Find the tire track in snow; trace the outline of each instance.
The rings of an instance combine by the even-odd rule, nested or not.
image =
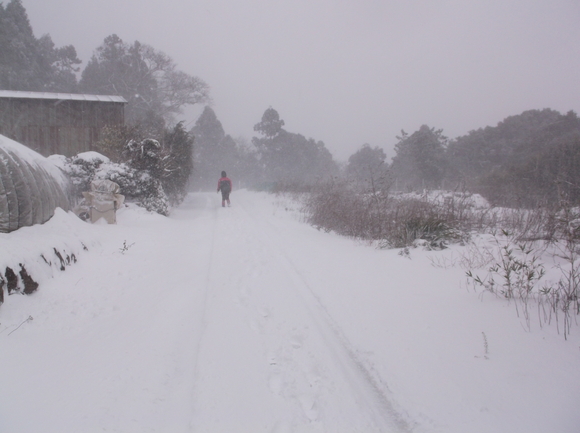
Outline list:
[[[202,432],[235,431],[269,432],[279,419],[284,418],[287,407],[272,399],[265,380],[266,372],[264,366],[260,339],[247,324],[248,308],[255,294],[252,282],[261,278],[263,252],[258,248],[261,244],[246,244],[248,239],[244,230],[247,221],[238,221],[235,209],[220,208],[211,211],[212,225],[208,224],[208,207],[203,216],[205,220],[198,226],[207,232],[212,231],[212,245],[208,242],[201,246],[204,253],[211,256],[209,263],[204,259],[206,280],[204,284],[205,298],[202,307],[196,306],[200,319],[196,320],[194,326],[203,321],[201,333],[195,358],[195,380],[193,384],[193,411],[188,431]]]
[[[190,431],[258,431],[281,433],[293,431],[310,432],[402,432],[411,431],[386,398],[381,382],[373,388],[372,381],[360,371],[360,367],[367,371],[352,347],[340,339],[340,328],[332,321],[320,300],[314,298],[307,280],[292,263],[276,240],[280,239],[274,228],[245,208],[242,203],[231,209],[210,209],[208,197],[203,215],[203,229],[211,233],[211,245],[207,240],[203,247],[211,255],[206,263],[204,287],[196,297],[201,305],[196,305],[194,313],[199,317],[191,324],[199,327],[191,344],[195,347],[194,374]]]
[[[264,245],[266,250],[274,253],[277,262],[285,269],[284,274],[293,280],[293,285],[297,290],[302,306],[307,312],[328,349],[333,354],[334,361],[339,364],[342,372],[357,396],[357,400],[363,401],[367,411],[372,418],[376,427],[381,431],[387,427],[389,431],[406,432],[413,430],[402,409],[396,407],[396,403],[387,386],[378,373],[371,367],[367,366],[363,360],[359,357],[355,348],[349,341],[340,327],[332,318],[324,304],[316,294],[306,278],[279,245],[283,245],[277,229],[266,220],[260,219],[242,204],[241,208],[251,221],[254,238]],[[279,377],[274,376],[271,385],[274,394],[281,394],[284,385]],[[312,408],[315,402],[311,404],[307,400],[304,404],[305,415],[313,420],[317,417]],[[275,354],[270,353],[268,362],[275,367],[274,370],[279,370],[278,360]],[[302,343],[298,338],[290,341],[291,345],[295,348],[300,348]],[[266,225],[269,230],[264,230]]]
[[[194,422],[196,411],[196,393],[200,367],[199,361],[205,335],[207,328],[207,319],[208,297],[211,284],[211,277],[215,259],[216,229],[218,223],[217,218],[218,218],[217,207],[213,207],[208,199],[206,198],[204,207],[211,210],[211,243],[206,270],[200,304],[198,307],[199,314],[197,324],[199,324],[197,337],[193,343],[194,348],[193,367],[193,376],[191,389],[192,415],[189,424],[190,431],[193,431]]]

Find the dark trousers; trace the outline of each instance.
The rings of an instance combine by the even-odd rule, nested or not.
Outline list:
[[[221,191],[222,197],[222,206],[225,206],[226,200],[229,206],[230,203],[229,196],[230,195],[230,191],[223,191],[223,190]]]

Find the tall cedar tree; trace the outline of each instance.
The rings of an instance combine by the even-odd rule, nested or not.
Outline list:
[[[446,168],[444,156],[447,143],[447,138],[442,134],[442,130],[436,130],[423,124],[419,130],[408,136],[403,130],[395,149],[396,154],[393,160],[391,167],[397,186],[401,189],[439,188],[444,178]]]
[[[220,173],[224,170],[230,175],[237,179],[241,173],[237,170],[239,162],[237,145],[231,136],[226,134],[212,107],[206,106],[204,110],[196,122],[195,126],[190,131],[195,138],[194,154],[195,168],[192,183],[194,189],[213,190]]]
[[[361,188],[365,191],[373,191],[385,189],[389,187],[388,166],[385,162],[386,156],[384,150],[378,147],[372,147],[366,142],[359,150],[349,157],[345,170],[347,176],[350,180],[354,181],[357,187]]]
[[[168,150],[169,156],[164,163],[164,174],[162,177],[162,184],[171,204],[176,205],[182,202],[186,194],[189,180],[193,172],[194,165],[193,160],[194,137],[184,129],[183,122],[179,122],[174,128],[166,131],[164,138],[164,143]]]
[[[11,0],[6,6],[0,5],[0,88],[7,90],[63,92],[75,92],[77,88],[77,82],[75,73],[79,70],[78,66],[81,62],[77,57],[75,48],[71,45],[60,48],[56,48],[50,36],[45,34],[39,39],[35,38],[25,9],[22,4],[21,0]]]
[[[202,80],[178,70],[173,60],[163,52],[157,51],[150,46],[136,41],[131,45],[126,43],[114,33],[106,38],[101,46],[97,48],[82,74],[79,87],[86,93],[121,95],[127,100],[126,117],[128,123],[146,123],[153,119],[162,119],[167,123],[172,123],[176,115],[181,113],[184,106],[207,102],[209,98],[209,86]]]
[[[322,141],[316,141],[312,138],[306,139],[303,135],[288,132],[282,128],[284,121],[280,119],[278,112],[271,107],[264,112],[261,122],[254,126],[254,130],[260,133],[262,137],[254,137],[252,141],[260,155],[260,161],[263,165],[265,179],[268,184],[273,185],[292,187],[307,186],[335,174],[338,169],[336,163]]]

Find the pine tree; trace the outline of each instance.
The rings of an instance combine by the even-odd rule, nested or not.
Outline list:
[[[162,180],[164,189],[172,205],[176,205],[182,202],[186,194],[189,179],[193,171],[193,147],[194,139],[192,135],[186,131],[183,126],[183,122],[179,122],[173,129],[165,131],[164,144],[168,151],[168,157],[164,162],[164,172]]]
[[[283,129],[284,121],[280,119],[278,112],[270,106],[264,113],[260,122],[254,126],[254,130],[260,133],[263,137],[254,137],[251,142],[256,146],[264,172],[265,179],[271,186],[275,184],[290,186],[308,185],[336,173],[337,167],[329,152],[322,141],[316,141],[312,138],[306,139],[303,135],[289,132]]]
[[[195,168],[192,183],[193,188],[198,189],[214,189],[218,178],[221,171],[224,170],[234,177],[239,173],[236,170],[239,161],[237,145],[231,136],[227,135],[224,130],[214,111],[211,107],[206,106],[190,133],[195,137],[194,154]]]
[[[77,57],[76,51],[72,45],[56,48],[49,35],[44,35],[39,40],[35,38],[25,9],[20,0],[12,0],[5,7],[0,3],[0,88],[10,90],[38,91],[73,92],[77,89],[76,73],[81,62]]]
[[[442,131],[423,125],[410,136],[403,131],[395,148],[396,153],[391,166],[393,174],[399,187],[403,187],[408,189],[439,188],[444,178],[446,168],[444,155],[447,144],[447,137],[443,136]]]
[[[168,124],[174,122],[174,115],[181,113],[183,106],[206,102],[209,98],[209,88],[204,81],[177,70],[174,61],[164,53],[156,50],[150,46],[136,41],[131,45],[126,43],[114,33],[106,38],[103,44],[97,48],[82,74],[80,85],[83,91],[90,93],[119,95],[124,97],[129,103],[126,110],[126,119],[128,123],[147,123],[152,118],[161,118]]]
[[[356,185],[364,191],[383,189],[389,187],[388,166],[385,161],[386,157],[384,150],[378,147],[372,147],[366,142],[359,150],[349,157],[345,170],[346,174],[350,180],[354,181]]]

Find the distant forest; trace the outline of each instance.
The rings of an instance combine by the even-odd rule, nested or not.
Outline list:
[[[304,190],[339,177],[370,189],[409,191],[436,189],[467,191],[483,194],[493,205],[528,207],[549,206],[562,202],[580,205],[580,120],[574,111],[563,114],[548,108],[528,111],[508,117],[495,126],[487,126],[453,139],[444,136],[443,130],[424,125],[412,133],[401,131],[391,163],[380,147],[363,144],[342,166],[335,161],[323,142],[284,130],[284,122],[274,108],[268,107],[253,128],[258,135],[249,142],[226,134],[214,111],[207,106],[193,127],[188,133],[193,139],[193,172],[190,182],[190,189],[212,189],[218,175],[224,169],[242,186],[255,188]],[[176,117],[186,105],[210,103],[209,86],[201,79],[178,70],[171,57],[141,42],[127,43],[114,34],[106,37],[82,70],[74,46],[56,47],[48,34],[36,39],[21,0],[12,0],[5,5],[0,3],[0,89],[9,90],[102,94],[120,95],[129,101],[126,110],[127,127],[122,131],[107,131],[97,150],[114,159],[122,159],[124,147],[130,140],[152,138],[162,141],[174,128]]]
[[[390,169],[400,189],[440,188],[462,190],[480,193],[494,205],[528,207],[551,205],[563,200],[576,204],[580,203],[580,120],[575,112],[571,111],[564,115],[550,109],[526,111],[518,115],[508,117],[493,127],[489,126],[470,132],[466,135],[449,140],[442,135],[442,131],[423,126],[411,135],[403,134],[396,146],[396,154]]]

